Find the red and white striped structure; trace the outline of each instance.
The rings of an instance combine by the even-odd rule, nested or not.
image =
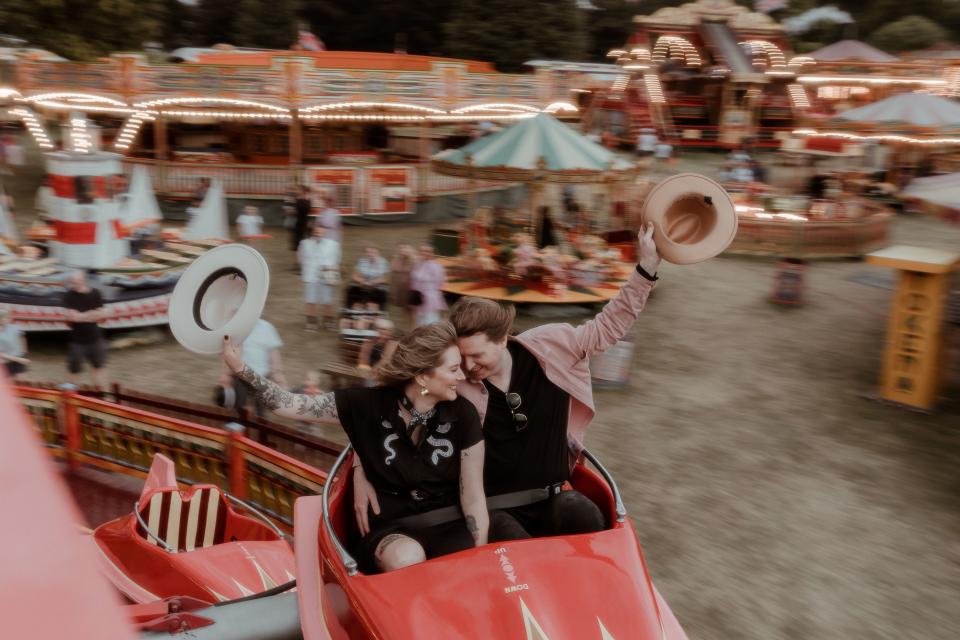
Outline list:
[[[49,180],[54,193],[51,212],[55,236],[49,243],[51,255],[67,265],[80,268],[104,268],[112,266],[129,255],[128,231],[122,220],[121,202],[118,197],[122,182],[121,155],[107,152],[89,152],[85,153],[58,151],[46,154]]]

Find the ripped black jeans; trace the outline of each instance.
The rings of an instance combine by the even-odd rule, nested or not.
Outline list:
[[[506,509],[490,511],[489,542],[496,542],[545,536],[577,534],[600,531],[606,528],[605,518],[598,507],[588,498],[576,490],[568,490],[552,496],[548,499],[527,505]]]

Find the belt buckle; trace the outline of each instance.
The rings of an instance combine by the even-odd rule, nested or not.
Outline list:
[[[422,490],[416,489],[412,489],[410,492],[411,497],[416,501],[421,501],[426,498],[426,494]]]

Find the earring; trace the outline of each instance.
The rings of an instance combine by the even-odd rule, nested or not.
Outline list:
[[[425,396],[428,395],[429,391],[424,385],[422,388],[421,386],[420,394],[421,396]]]

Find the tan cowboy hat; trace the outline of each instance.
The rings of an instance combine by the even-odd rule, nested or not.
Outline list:
[[[733,240],[737,230],[737,217],[734,204],[727,192],[717,182],[698,174],[685,173],[666,178],[656,185],[646,197],[641,215],[643,223],[652,222],[654,226],[654,240],[662,259],[675,264],[690,264],[706,260],[723,252]]]
[[[259,319],[266,301],[269,285],[269,268],[261,254],[249,246],[240,244],[225,244],[208,251],[195,260],[180,277],[171,297],[168,314],[170,330],[181,345],[196,353],[209,354],[221,353],[225,337],[229,335],[236,343],[243,342]]]

